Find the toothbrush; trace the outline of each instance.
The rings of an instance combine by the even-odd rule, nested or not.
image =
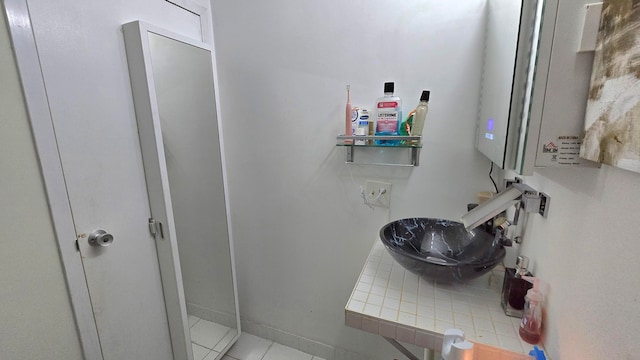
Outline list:
[[[352,123],[352,107],[350,101],[350,85],[346,86],[347,93],[347,97],[345,117],[345,135],[348,136],[352,136],[353,134]],[[345,144],[349,144],[353,143],[353,139],[347,139],[349,140],[345,140]]]

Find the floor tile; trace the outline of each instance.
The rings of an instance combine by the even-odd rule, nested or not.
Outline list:
[[[236,335],[237,335],[237,331],[234,329],[230,329],[225,335],[224,337],[212,350],[219,352],[223,352],[224,348],[228,346]]]
[[[192,343],[192,347],[194,358],[194,360],[202,360],[209,354],[210,350],[202,346]]]
[[[230,329],[231,328],[218,324],[205,320],[200,320],[190,329],[192,342],[205,347],[209,349],[213,349],[218,342],[223,338]]]
[[[196,323],[201,319],[197,317],[192,315],[188,315],[188,323],[190,328]]]
[[[295,349],[281,345],[277,343],[273,343],[265,355],[262,360],[311,360],[312,356],[310,355]]]
[[[273,342],[247,333],[241,333],[240,337],[227,353],[227,355],[231,356],[237,359],[246,360],[261,360]]]
[[[217,356],[219,356],[220,353],[216,351],[211,351],[205,358],[204,360],[215,360]]]

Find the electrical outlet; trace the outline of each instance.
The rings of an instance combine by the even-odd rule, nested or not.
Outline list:
[[[372,206],[376,206],[388,208],[390,206],[391,192],[391,188],[392,184],[390,183],[376,181],[370,180],[366,180],[365,195],[367,200]]]

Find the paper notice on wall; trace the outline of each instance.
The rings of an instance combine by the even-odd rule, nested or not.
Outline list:
[[[579,166],[587,162],[579,157],[581,141],[581,137],[576,135],[561,135],[550,141],[544,142],[539,150],[538,159],[541,166]]]

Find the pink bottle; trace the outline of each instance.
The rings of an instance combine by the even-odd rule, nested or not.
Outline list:
[[[540,342],[542,330],[542,305],[544,297],[541,287],[541,281],[537,278],[533,277],[523,276],[522,278],[534,284],[533,287],[528,291],[525,297],[525,301],[526,301],[519,330],[519,335],[526,342],[534,345]]]

